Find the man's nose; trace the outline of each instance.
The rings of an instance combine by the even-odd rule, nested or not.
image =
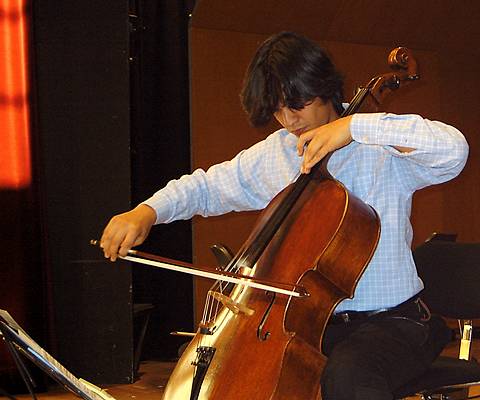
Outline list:
[[[289,128],[291,128],[295,127],[295,124],[298,119],[298,116],[294,109],[292,110],[286,107],[285,106],[282,110],[282,116],[284,121],[284,125]]]

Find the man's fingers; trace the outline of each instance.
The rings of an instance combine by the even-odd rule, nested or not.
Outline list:
[[[309,173],[312,167],[320,161],[328,152],[326,148],[324,143],[319,140],[318,136],[310,142],[307,147],[304,153],[304,158],[302,163],[301,172],[304,173]]]
[[[114,235],[106,245],[104,248],[104,254],[106,258],[110,258],[111,261],[115,261],[117,259],[119,251],[121,245],[124,240],[125,234],[121,231],[117,231]]]
[[[312,167],[316,165],[319,162],[326,156],[326,152],[324,151],[319,151],[312,157],[307,160],[304,160],[301,167],[301,173],[307,174],[310,173]]]
[[[309,143],[313,137],[315,133],[315,129],[304,133],[300,135],[297,141],[297,155],[302,156]]]
[[[143,235],[138,235],[137,232],[131,231],[127,233],[127,234],[121,243],[120,247],[118,250],[118,254],[123,257],[127,256],[128,255],[128,251],[133,247],[142,243],[143,243]]]
[[[117,219],[114,216],[105,229],[100,242],[100,247],[103,248],[105,258],[109,258],[111,261],[115,261],[117,259],[121,246],[127,247],[127,253],[130,245],[131,248],[130,241],[134,242],[131,238],[132,234],[129,235],[128,227],[118,223]],[[122,253],[122,256],[127,255]]]

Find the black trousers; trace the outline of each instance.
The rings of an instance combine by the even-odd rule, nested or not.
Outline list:
[[[338,318],[327,325],[322,346],[324,354],[329,357],[322,376],[322,400],[393,400],[393,391],[424,372],[439,354],[451,338],[451,332],[440,317],[431,315],[422,302],[413,300],[388,311],[376,315],[363,317],[361,313],[346,323]]]

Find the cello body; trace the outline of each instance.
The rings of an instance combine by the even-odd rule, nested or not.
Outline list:
[[[172,400],[191,399],[193,380],[199,348],[211,348],[215,349],[197,396],[198,399],[315,399],[320,397],[320,377],[325,360],[321,350],[321,343],[326,323],[336,304],[345,298],[353,296],[353,291],[359,278],[374,252],[380,234],[380,224],[375,211],[354,196],[339,182],[329,177],[325,177],[323,171],[317,169],[316,174],[298,199],[287,217],[250,272],[257,277],[269,279],[280,276],[287,281],[296,282],[308,290],[309,296],[298,298],[277,296],[268,311],[273,295],[260,290],[237,286],[230,295],[232,300],[245,306],[254,311],[251,315],[241,312],[235,313],[225,307],[218,315],[211,334],[204,334],[199,331],[180,358],[165,390],[164,399]],[[243,251],[252,246],[257,232],[254,230],[244,245]],[[288,191],[288,187],[271,202],[280,203]],[[270,207],[259,217],[260,221],[270,217]]]

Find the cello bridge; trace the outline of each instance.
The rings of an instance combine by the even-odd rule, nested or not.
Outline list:
[[[235,314],[243,313],[248,316],[254,315],[255,310],[252,309],[240,303],[235,301],[230,297],[218,292],[214,291],[210,291],[207,293],[216,300],[220,302],[227,308]]]

